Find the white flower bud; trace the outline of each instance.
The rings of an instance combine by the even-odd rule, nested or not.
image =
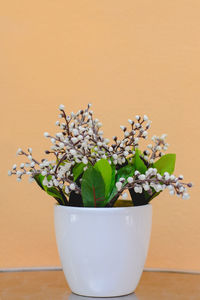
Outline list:
[[[80,134],[77,138],[79,139],[77,140],[82,140],[83,138],[82,134],[81,136]]]
[[[157,177],[157,179],[160,180],[162,179],[162,177],[158,172]]]
[[[70,149],[70,153],[74,156],[77,154],[76,150],[72,149]]]
[[[186,200],[190,198],[189,194],[187,193],[183,193],[182,199]]]
[[[65,188],[65,193],[68,194],[69,194],[69,189],[67,185]]]
[[[127,151],[125,151],[123,152],[124,156],[128,156],[129,154],[129,152]]]
[[[113,154],[112,156],[115,161],[118,157],[117,154]]]
[[[15,163],[12,168],[14,171],[17,167],[17,165]]]
[[[47,175],[47,171],[45,170],[44,169],[41,173],[42,176],[46,176]]]
[[[141,180],[145,180],[146,176],[143,174],[142,174],[138,176],[138,179]]]
[[[30,166],[33,167],[35,166],[35,162],[31,162]]]
[[[44,132],[44,136],[47,137],[49,137],[49,133],[48,132]]]
[[[134,122],[130,119],[128,119],[129,124],[131,124],[132,126],[133,123]]]
[[[65,107],[62,103],[59,107],[59,111],[60,109],[61,111],[65,109]]]
[[[141,116],[137,115],[135,116],[136,120],[139,120],[141,118],[139,117]]]
[[[22,181],[21,177],[17,177],[17,181],[20,182]]]
[[[56,132],[56,136],[59,138],[63,138],[63,136],[62,132],[58,132],[57,134]]]
[[[71,140],[73,143],[74,144],[79,140],[75,137],[74,136]]]
[[[145,130],[142,134],[142,136],[146,137],[148,134],[147,130],[146,132]]]
[[[65,145],[63,144],[65,143],[60,142],[59,145],[60,148],[63,149]]]
[[[32,153],[32,148],[28,148],[28,151],[31,155]]]
[[[133,177],[128,177],[127,181],[129,182],[127,183],[132,183],[133,181]]]
[[[24,163],[21,163],[20,166],[21,169],[23,169],[25,165]]]
[[[125,180],[124,176],[123,178],[122,176],[119,180],[120,182],[124,182]]]
[[[74,136],[78,136],[79,132],[77,129],[73,129],[72,132],[74,135]]]
[[[59,186],[62,190],[63,188],[63,183],[59,183]]]
[[[83,157],[82,161],[86,166],[88,164],[88,160],[87,157]]]
[[[56,188],[59,184],[58,180],[54,179],[53,182],[54,186],[56,186]]]
[[[127,137],[131,134],[127,131],[125,131],[124,136]]]
[[[162,134],[160,138],[163,139],[165,139],[167,136],[167,134]]]
[[[47,184],[48,189],[49,188],[53,187],[53,181],[51,179]]]
[[[98,128],[102,127],[102,123],[98,122],[97,125]]]
[[[117,182],[116,185],[118,191],[120,191],[122,187],[122,182]]]
[[[172,185],[168,185],[167,188],[170,190],[174,190],[174,187]]]
[[[110,140],[106,138],[107,139],[104,139],[105,144],[107,144],[111,141]]]
[[[12,171],[9,170],[8,172],[8,176],[11,176],[12,175]]]
[[[22,153],[22,149],[20,148],[19,148],[16,153],[18,155],[20,155]]]
[[[135,192],[138,193],[142,193],[142,187],[140,186],[135,186],[134,189]]]
[[[139,138],[137,136],[134,140],[134,143],[138,143],[139,142]]]
[[[162,190],[162,186],[160,184],[156,184],[158,185],[155,185],[155,190],[156,192],[160,192]]]
[[[144,183],[146,184],[143,184],[143,187],[145,191],[147,191],[151,188],[150,187],[148,183]]]
[[[75,184],[73,183],[71,183],[69,187],[70,187],[71,190],[75,190]]]
[[[55,138],[51,138],[52,145],[53,144],[57,143],[56,142]]]
[[[140,173],[137,169],[134,173],[136,176],[140,174]]]
[[[147,121],[149,119],[147,115],[144,115],[143,118],[144,121]]]

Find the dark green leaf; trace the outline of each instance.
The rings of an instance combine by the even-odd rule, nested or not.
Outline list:
[[[104,181],[99,171],[98,171],[93,167],[90,166],[84,173],[82,178],[81,189],[82,196],[83,200],[83,203],[85,207],[104,207],[107,203],[105,196],[105,186]]]
[[[150,196],[147,192],[143,191],[140,195],[140,193],[137,193],[133,190],[135,189],[129,189],[129,192],[131,196],[133,205],[136,206],[144,205],[148,204]]]
[[[167,173],[172,174],[174,171],[176,158],[176,154],[167,154],[163,156],[157,161],[153,164],[153,167],[157,169],[158,173],[159,173],[163,176],[165,172],[169,172]]]
[[[73,191],[71,191],[69,198],[69,206],[82,207],[83,207],[83,203],[82,196],[79,194],[78,194]]]

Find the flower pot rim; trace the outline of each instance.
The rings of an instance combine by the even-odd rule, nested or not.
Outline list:
[[[82,207],[70,206],[66,206],[55,203],[54,206],[55,209],[70,210],[76,212],[81,212],[85,211],[97,212],[103,212],[107,213],[115,211],[117,212],[121,211],[132,210],[132,209],[137,210],[135,209],[140,210],[145,207],[152,207],[152,204],[149,203],[144,205],[136,206],[117,207]]]

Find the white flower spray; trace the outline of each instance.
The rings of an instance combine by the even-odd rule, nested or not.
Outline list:
[[[13,175],[17,175],[17,181],[21,181],[25,174],[29,175],[29,181],[33,183],[35,176],[40,175],[44,176],[43,185],[49,188],[55,187],[63,194],[69,195],[72,191],[80,195],[82,191],[74,179],[73,171],[73,167],[77,164],[82,162],[85,166],[83,171],[87,171],[88,165],[93,165],[102,158],[108,160],[109,163],[120,167],[133,158],[139,146],[140,139],[147,139],[151,122],[146,114],[142,117],[138,115],[135,116],[136,121],[129,119],[130,129],[123,125],[120,126],[123,136],[120,140],[117,136],[112,137],[114,142],[110,143],[109,139],[103,137],[102,124],[99,120],[93,117],[93,111],[90,110],[91,104],[89,104],[85,110],[80,110],[76,113],[66,114],[64,105],[60,104],[59,108],[60,112],[59,117],[60,120],[55,123],[59,130],[54,136],[47,132],[44,132],[44,137],[49,139],[52,145],[49,150],[45,151],[46,155],[53,155],[55,159],[49,160],[46,158],[39,161],[34,158],[31,147],[26,152],[20,148],[17,151],[17,155],[24,155],[28,160],[20,165],[18,170],[16,163],[13,165],[12,170],[7,171],[9,176]],[[133,188],[136,194],[145,191],[151,195],[153,191],[158,192],[168,188],[171,195],[176,194],[184,199],[188,199],[189,195],[187,191],[187,187],[192,187],[192,183],[184,183],[182,175],[176,177],[166,172],[163,176],[158,173],[156,169],[151,167],[155,160],[163,156],[169,145],[165,142],[166,134],[159,136],[153,136],[152,141],[155,145],[149,144],[141,157],[148,169],[145,174],[141,174],[136,170],[133,176],[127,178],[126,182],[124,178],[120,178],[116,185],[118,196],[122,194],[122,198],[127,198],[127,194],[122,192],[127,189]]]

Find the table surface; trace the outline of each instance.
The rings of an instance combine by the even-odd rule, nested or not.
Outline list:
[[[62,271],[27,271],[25,272],[4,272],[0,273],[0,300],[69,300],[90,300],[94,298],[83,297],[72,294],[66,282]],[[200,300],[200,274],[187,274],[179,273],[157,272],[143,272],[143,274],[139,284],[134,294],[118,298],[118,299],[123,300],[175,300],[177,299],[182,300]],[[109,298],[112,300],[117,298]]]

